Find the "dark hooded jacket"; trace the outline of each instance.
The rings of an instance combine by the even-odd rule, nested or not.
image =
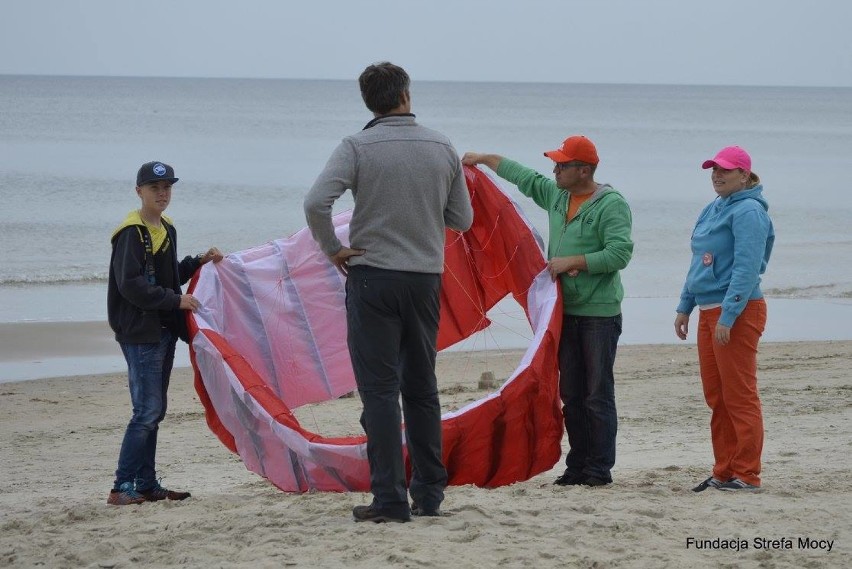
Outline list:
[[[151,251],[151,236],[137,212],[131,212],[122,224],[113,232],[107,301],[108,319],[117,341],[121,343],[158,343],[163,328],[169,329],[184,341],[189,341],[185,316],[180,308],[181,285],[188,281],[201,264],[199,258],[187,256],[181,261],[177,262],[176,231],[169,218],[163,215],[162,222],[167,231],[167,237],[158,251]]]

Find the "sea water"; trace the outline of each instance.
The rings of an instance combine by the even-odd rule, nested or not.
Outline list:
[[[170,163],[178,176],[168,213],[177,224],[179,254],[196,254],[214,245],[229,253],[289,235],[305,226],[301,200],[341,138],[359,130],[371,117],[361,102],[356,81],[56,77],[0,76],[0,322],[106,320],[105,302],[111,231],[139,202],[134,190],[136,168],[153,159]],[[849,170],[852,163],[852,88],[727,87],[425,82],[415,80],[411,86],[413,109],[420,123],[448,134],[460,154],[468,150],[503,154],[550,175],[552,164],[541,152],[558,147],[567,135],[583,133],[596,143],[602,159],[595,179],[613,184],[629,200],[634,218],[635,255],[623,275],[626,293],[624,342],[675,342],[672,324],[676,302],[688,264],[690,231],[701,208],[715,196],[701,162],[725,145],[740,144],[752,154],[754,169],[763,181],[777,235],[773,256],[762,284],[771,307],[766,339],[852,339],[852,202]],[[508,183],[500,182],[546,239],[546,214]],[[353,205],[347,193],[334,211]]]

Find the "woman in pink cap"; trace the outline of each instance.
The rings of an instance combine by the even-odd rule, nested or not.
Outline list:
[[[689,317],[695,306],[699,307],[697,340],[701,378],[706,402],[711,409],[711,436],[715,462],[711,476],[692,489],[697,493],[709,488],[724,490],[757,490],[760,486],[761,457],[764,433],[761,406],[757,389],[757,347],[766,323],[766,305],[760,287],[761,276],[765,270],[774,244],[774,230],[758,176],[751,169],[751,157],[739,146],[729,146],[721,150],[714,158],[703,163],[702,168],[712,169],[711,180],[717,196],[699,215],[691,239],[692,259],[680,299],[674,324],[676,334],[682,340],[687,338]]]

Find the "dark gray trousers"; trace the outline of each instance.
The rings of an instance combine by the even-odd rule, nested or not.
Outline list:
[[[443,500],[448,475],[442,461],[442,438],[441,415],[435,372],[436,344],[439,314],[441,276],[437,274],[391,271],[363,265],[350,266],[346,287],[348,345],[362,406],[361,423],[367,436],[367,448],[374,508],[391,516],[408,516],[409,508],[402,448],[400,398],[406,427],[405,438],[412,468],[410,491],[412,499],[425,510],[437,509]]]

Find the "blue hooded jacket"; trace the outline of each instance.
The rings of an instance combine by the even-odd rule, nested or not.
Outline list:
[[[677,309],[678,313],[690,314],[696,305],[722,304],[722,312],[718,323],[731,328],[749,300],[762,298],[760,282],[770,257],[775,237],[773,224],[768,214],[768,204],[762,195],[762,184],[736,192],[725,198],[718,198],[705,207],[697,220],[691,239],[692,259]]]

